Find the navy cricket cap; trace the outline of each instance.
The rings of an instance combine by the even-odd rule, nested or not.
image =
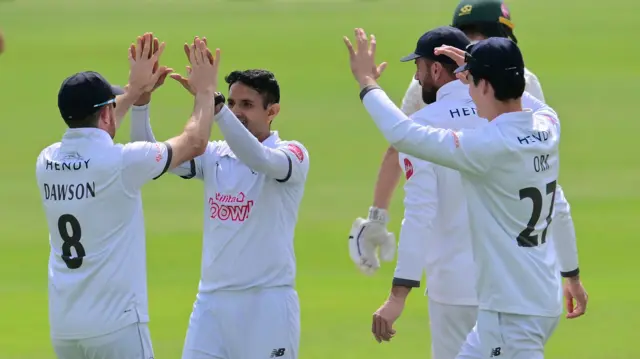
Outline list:
[[[113,86],[102,76],[96,72],[89,71],[74,74],[63,81],[58,94],[58,107],[61,115],[65,121],[75,121],[83,119],[99,110],[101,107],[114,102],[116,96],[124,93],[123,89],[117,86]]]
[[[456,28],[449,26],[442,26],[429,31],[422,35],[417,42],[415,51],[401,59],[402,62],[407,62],[422,57],[442,63],[454,64],[455,62],[447,56],[443,55],[435,55],[434,52],[435,48],[445,45],[451,46],[463,50],[470,44],[470,41],[462,31]]]
[[[454,71],[457,73],[468,70],[473,75],[478,75],[487,78],[494,76],[498,76],[502,77],[510,75],[515,76],[524,76],[524,70],[525,66],[522,54],[519,48],[515,42],[507,38],[497,37],[492,37],[478,42],[471,45],[466,49],[465,61],[466,63]]]

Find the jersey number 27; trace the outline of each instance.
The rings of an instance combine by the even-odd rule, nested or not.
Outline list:
[[[546,236],[547,230],[552,220],[553,209],[554,207],[556,187],[556,180],[546,184],[546,195],[552,194],[552,198],[549,210],[549,214],[546,218],[546,224],[540,236],[540,240],[538,240],[538,235],[533,233],[538,222],[541,216],[543,201],[543,196],[540,190],[535,187],[530,187],[519,190],[520,200],[527,198],[532,199],[533,206],[532,213],[526,228],[522,230],[516,239],[519,247],[535,247],[546,242]]]
[[[81,267],[83,262],[83,258],[86,254],[84,247],[80,242],[81,236],[81,229],[79,221],[73,215],[65,214],[59,217],[58,223],[59,235],[63,241],[61,258],[69,269],[77,269]],[[72,256],[71,248],[75,249],[76,255]]]

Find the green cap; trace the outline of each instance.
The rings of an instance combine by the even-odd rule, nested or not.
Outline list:
[[[500,23],[512,30],[515,27],[511,20],[510,12],[506,4],[501,0],[462,0],[456,8],[453,17],[452,26],[460,28],[462,26],[483,23]]]

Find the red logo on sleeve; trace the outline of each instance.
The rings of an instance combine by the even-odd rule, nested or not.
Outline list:
[[[158,162],[158,163],[163,159],[162,150],[161,146],[157,143],[155,143],[155,148],[157,152],[156,156],[155,157],[156,162]]]
[[[557,120],[551,116],[546,114],[542,114],[542,116],[548,119],[551,123],[555,125],[557,124]]]
[[[412,176],[414,171],[413,169],[413,165],[409,159],[405,157],[404,161],[405,173],[407,181],[411,176]]]
[[[303,162],[304,158],[304,153],[302,149],[298,146],[294,144],[288,144],[287,148],[296,156],[299,161],[299,162]]]
[[[458,134],[454,131],[450,130],[450,132],[452,135],[454,141],[455,147],[455,148],[459,148],[460,146],[460,140]]]

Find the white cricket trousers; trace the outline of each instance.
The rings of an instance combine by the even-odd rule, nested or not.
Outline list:
[[[555,330],[559,321],[560,317],[548,317],[521,315],[502,313],[492,311],[479,310],[477,324],[469,334],[459,354],[455,359],[544,359],[544,348],[546,343]]]
[[[53,348],[58,359],[153,359],[154,356],[151,341],[149,329],[147,323],[134,323],[112,333],[96,337],[83,339],[52,339]]]
[[[431,338],[432,359],[455,359],[468,335],[472,330],[476,323],[478,308],[477,306],[456,305],[450,305],[437,302],[429,299],[429,315]]]
[[[240,291],[219,291],[211,293],[198,293],[190,319],[183,350],[182,359],[262,359],[266,358],[283,359],[297,359],[300,337],[300,310],[297,292],[291,287],[270,288]]]

